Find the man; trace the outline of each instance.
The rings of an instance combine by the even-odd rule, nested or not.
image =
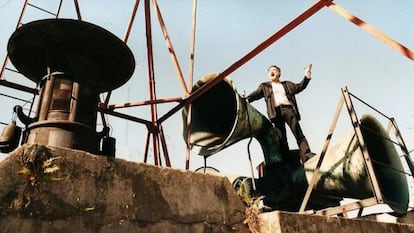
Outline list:
[[[275,65],[270,66],[268,69],[268,76],[270,81],[261,83],[258,88],[247,96],[248,103],[263,98],[266,103],[268,117],[274,125],[276,134],[279,140],[283,152],[289,155],[289,148],[287,140],[285,123],[289,126],[296,140],[300,150],[300,158],[302,165],[308,159],[314,155],[310,149],[306,138],[303,133],[299,123],[300,117],[296,100],[295,95],[306,88],[311,79],[311,73],[312,65],[310,64],[305,70],[305,76],[301,82],[296,84],[290,81],[280,81],[281,72],[280,68]]]

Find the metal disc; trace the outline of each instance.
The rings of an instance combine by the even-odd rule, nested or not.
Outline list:
[[[13,33],[9,40],[7,49],[10,60],[18,71],[31,80],[37,83],[48,74],[46,69],[50,66],[51,72],[59,71],[65,73],[65,78],[84,84],[90,85],[97,88],[98,92],[104,92],[115,89],[121,86],[129,80],[133,73],[135,68],[135,62],[134,57],[131,51],[123,41],[108,31],[98,26],[82,21],[71,19],[45,19],[31,22],[20,27]]]

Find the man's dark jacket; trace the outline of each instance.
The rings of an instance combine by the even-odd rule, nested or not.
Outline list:
[[[258,88],[247,96],[246,98],[248,102],[252,102],[259,99],[264,97],[266,103],[267,111],[268,116],[271,120],[276,117],[275,102],[272,85],[271,86],[271,81],[267,81],[269,82],[264,82],[260,84]],[[296,100],[295,95],[305,89],[309,83],[310,79],[304,77],[302,81],[296,84],[290,81],[283,81],[281,82],[284,88],[286,95],[294,110],[298,121],[301,119]]]

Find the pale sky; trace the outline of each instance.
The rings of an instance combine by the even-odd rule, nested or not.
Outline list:
[[[414,149],[414,107],[412,103],[412,94],[414,67],[413,61],[409,59],[331,10],[325,7],[230,75],[240,94],[252,92],[261,82],[267,81],[267,67],[274,63],[282,69],[282,80],[300,81],[303,76],[303,70],[306,65],[313,63],[313,77],[308,87],[297,96],[302,117],[301,125],[314,153],[320,153],[340,97],[342,88],[347,87],[351,92],[388,116],[395,118],[409,151]],[[272,0],[249,1],[245,0],[198,0],[194,81],[208,73],[223,71],[315,3],[311,0],[276,1]],[[335,3],[410,49],[414,49],[414,23],[412,16],[414,1],[410,0],[337,0]],[[149,100],[146,56],[143,0],[141,1],[128,44],[135,56],[136,66],[134,76],[121,88],[114,90],[110,103]],[[189,77],[189,62],[192,8],[193,0],[157,0],[185,77]],[[82,19],[103,27],[122,39],[135,1],[107,1],[80,1]],[[157,19],[152,17],[156,89],[158,98],[184,96],[165,44]],[[146,132],[145,126],[109,116],[108,120],[112,129],[111,134],[117,139],[117,157],[136,162],[143,161],[144,140]],[[246,139],[237,144],[227,148],[208,159],[208,165],[216,168],[223,172],[244,175],[250,175]],[[163,127],[173,168],[185,168],[185,144],[182,138],[181,115],[181,110],[164,122]],[[24,1],[10,0],[0,0],[0,54],[2,61],[6,54],[7,42],[15,27]],[[0,116],[0,122],[10,122],[13,105],[22,103],[0,96],[3,106]],[[145,119],[150,120],[149,105],[120,111]],[[352,129],[347,112],[343,110],[338,125],[338,137]],[[28,8],[23,18],[24,22],[51,17],[33,8]],[[73,1],[64,1],[61,18],[76,18]],[[260,148],[255,141],[251,147],[253,166],[257,166],[264,158]],[[58,1],[44,0],[30,2],[53,12],[56,8]],[[190,170],[203,166],[203,158],[191,153]],[[7,72],[4,78],[34,87],[33,83]],[[29,95],[0,87],[1,93],[7,93],[29,100]],[[176,105],[161,103],[158,107],[160,116]],[[266,114],[264,101],[257,101],[252,104],[259,112]],[[357,114],[361,115],[372,111],[356,104]],[[292,149],[298,148],[291,136],[289,144]]]

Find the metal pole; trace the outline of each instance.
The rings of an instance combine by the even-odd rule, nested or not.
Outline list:
[[[372,188],[374,196],[376,199],[378,204],[383,203],[383,196],[381,192],[377,178],[370,158],[369,153],[365,144],[365,141],[362,134],[360,127],[359,120],[356,114],[347,88],[343,89],[342,90],[342,91],[349,115],[350,115],[351,121],[355,131],[355,134],[357,137],[362,154],[363,155],[367,171],[368,176],[370,179],[370,181]]]
[[[188,96],[189,92],[186,84],[184,78],[181,68],[172,43],[166,27],[165,23],[161,14],[157,0],[153,0],[155,11],[156,14],[162,31],[166,42],[169,53],[174,65],[177,74],[182,88],[185,95]]]
[[[150,94],[150,100],[153,101],[156,99],[155,84],[153,64],[153,59],[152,40],[151,21],[150,8],[150,4],[149,0],[145,0],[145,5],[146,39],[147,45],[148,67],[149,88]],[[154,157],[154,161],[155,165],[159,165],[158,156],[159,158],[158,136],[157,111],[157,107],[155,104],[151,104],[151,117],[152,127],[157,129],[155,130],[151,130],[151,134],[153,134],[153,143]]]
[[[191,91],[191,89],[193,85],[194,65],[195,43],[196,22],[197,4],[197,0],[194,0],[193,3],[192,25],[191,43],[190,48],[190,59],[189,80],[189,88]],[[186,125],[187,123],[187,133],[186,138],[187,136],[186,155],[186,159],[185,166],[186,170],[188,170],[190,165],[190,146],[191,124],[191,117],[192,105],[190,102],[187,106],[187,120]]]
[[[80,14],[80,9],[79,5],[78,0],[74,0],[75,7],[77,15],[78,20],[82,20],[81,13]]]
[[[305,211],[306,206],[310,197],[312,190],[315,184],[325,155],[330,143],[338,120],[344,103],[344,99],[342,95],[339,100],[335,114],[328,132],[328,135],[323,146],[320,157],[317,164],[312,176],[312,178],[309,184],[303,200],[301,206],[299,210],[299,212],[301,212]]]

